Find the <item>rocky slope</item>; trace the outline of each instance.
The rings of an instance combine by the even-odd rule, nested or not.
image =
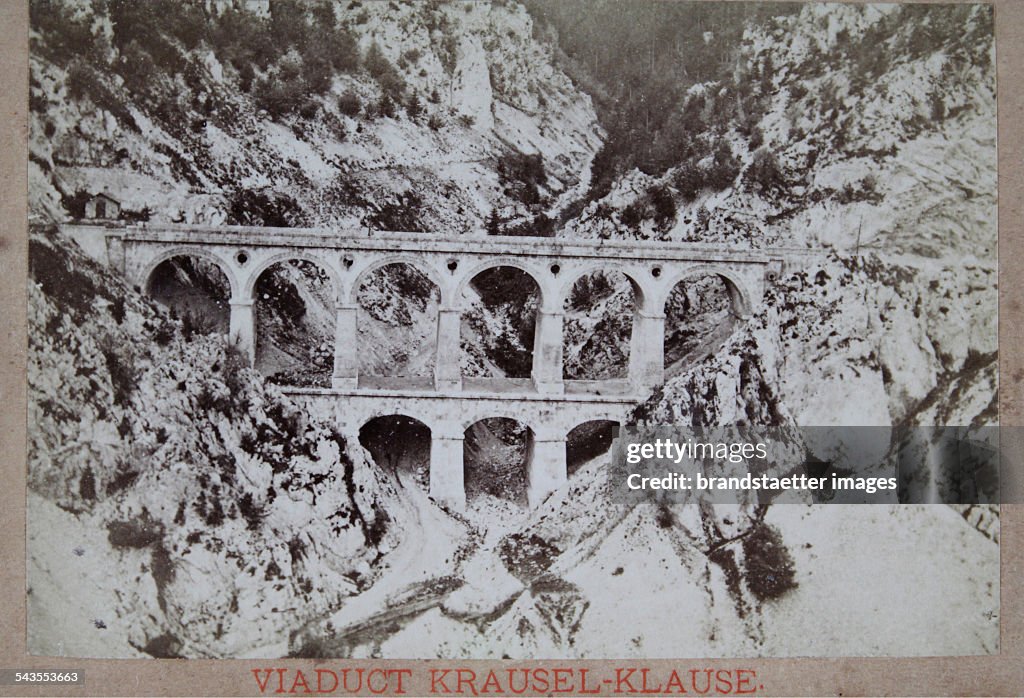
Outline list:
[[[137,215],[147,209],[155,220],[363,226],[392,230],[480,231],[490,210],[499,208],[506,220],[529,215],[575,185],[601,140],[591,104],[552,63],[548,49],[533,39],[531,18],[513,3],[320,3],[327,15],[292,10],[294,3],[273,3],[264,13],[251,4],[213,3],[208,10],[155,2],[124,18],[99,3],[70,0],[36,3],[30,88],[33,110],[30,140],[34,211],[62,220],[61,198],[70,199],[79,191],[107,191]],[[312,96],[298,107],[259,90],[261,84],[289,87],[287,69],[310,72],[318,47],[306,49],[301,36],[322,30],[332,37],[341,34],[355,45],[330,46],[334,53],[351,52],[348,62],[317,75],[322,85],[296,84]],[[543,169],[533,201],[524,202],[515,187],[498,174],[499,159],[519,153],[540,155]],[[254,34],[251,40],[285,43],[279,56],[256,55],[248,65],[236,55],[247,48],[248,31],[278,31],[277,35]],[[305,23],[290,48],[284,35],[286,20]],[[197,27],[191,34],[158,17],[161,12]]]
[[[991,10],[978,6],[930,10],[910,7],[819,4],[749,27],[723,80],[693,85],[673,111],[673,129],[667,128],[661,144],[671,165],[655,176],[635,170],[623,173],[607,195],[589,205],[567,228],[566,235],[645,237],[733,241],[756,245],[831,246],[845,250],[870,248],[952,260],[962,253],[990,261],[994,258],[995,156],[995,91]]]
[[[183,325],[77,251],[55,233],[39,231],[30,240],[29,318],[32,328],[29,356],[29,594],[33,652],[89,655],[147,653],[157,655],[222,656],[287,645],[289,633],[302,622],[339,606],[372,584],[406,540],[415,508],[401,495],[402,489],[325,420],[301,412],[259,378],[219,336],[183,333]],[[82,571],[86,581],[70,596],[61,584],[69,569]],[[435,509],[435,525],[446,530],[445,516]]]
[[[679,163],[656,177],[634,170],[619,178],[608,195],[592,203],[560,234],[715,241],[738,244],[833,248],[836,258],[788,279],[767,298],[768,312],[780,324],[756,335],[758,350],[767,352],[769,382],[786,394],[793,419],[872,424],[938,416],[968,423],[990,407],[988,403],[938,415],[918,414],[933,388],[977,379],[976,390],[994,399],[996,190],[995,99],[990,12],[983,8],[948,8],[930,13],[899,7],[818,5],[747,29],[729,81],[695,86],[678,109],[683,124],[692,127],[677,147]],[[821,380],[843,386],[842,392],[822,388]],[[614,344],[618,335],[610,334],[594,343]],[[843,404],[814,402],[832,394]],[[778,373],[783,361],[792,367],[792,376]],[[991,369],[985,376],[975,370],[979,361]],[[870,413],[846,414],[843,405]]]

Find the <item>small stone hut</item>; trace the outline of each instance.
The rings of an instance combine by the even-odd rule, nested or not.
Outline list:
[[[85,204],[85,219],[111,220],[115,220],[119,218],[121,210],[121,203],[104,193],[100,193],[91,197]]]

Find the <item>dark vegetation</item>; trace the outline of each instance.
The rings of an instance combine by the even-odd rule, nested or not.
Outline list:
[[[508,225],[500,229],[498,234],[512,236],[551,237],[555,235],[556,222],[542,211],[538,211],[532,218],[528,218],[517,223]]]
[[[378,230],[411,232],[426,232],[420,217],[423,211],[423,200],[419,193],[411,189],[391,196],[379,204],[375,205],[364,221],[369,228]]]
[[[206,135],[208,124],[233,134],[246,126],[247,103],[299,131],[310,128],[312,120],[322,112],[325,97],[337,76],[373,69],[388,100],[400,87],[382,57],[372,54],[367,68],[351,31],[335,17],[333,4],[327,1],[272,0],[268,18],[230,5],[219,10],[200,0],[97,0],[82,6],[67,0],[42,0],[30,3],[31,52],[67,70],[66,87],[73,100],[110,112],[124,132],[142,132],[136,115],[139,111],[182,145],[176,148],[159,142],[153,147],[168,160],[175,177],[198,189],[208,189],[212,176],[230,197],[229,223],[267,225],[301,225],[306,223],[292,200],[260,192],[238,191],[238,174],[230,164],[216,162]],[[45,117],[49,105],[34,82],[31,109]],[[363,107],[357,98],[338,103],[343,113],[358,113]],[[211,53],[223,68],[223,79],[215,79],[205,59]],[[124,211],[125,220],[145,220],[149,213]],[[323,120],[334,130],[345,128],[332,113]],[[75,193],[62,192],[69,210],[76,208]],[[379,113],[378,105],[366,105],[365,118],[372,118]],[[109,36],[97,28],[107,19],[113,29]],[[44,123],[44,129],[53,134],[53,123]],[[116,156],[128,158],[127,150]]]
[[[556,221],[546,215],[543,209],[550,201],[542,192],[547,180],[543,156],[539,153],[528,154],[516,151],[510,151],[498,157],[497,166],[499,181],[506,196],[526,206],[531,215],[515,221],[503,221],[496,210],[492,209],[485,223],[488,235],[496,235],[550,237],[555,235]]]
[[[568,309],[577,312],[590,310],[599,302],[611,296],[616,289],[607,274],[601,271],[583,275],[573,286],[567,299]]]
[[[502,222],[499,214],[496,208],[492,208],[485,222],[485,229],[488,235],[503,235]]]
[[[744,555],[743,564],[746,582],[752,594],[760,600],[773,599],[796,587],[794,562],[777,529],[761,521],[742,541]]]
[[[247,189],[237,189],[233,192],[229,201],[227,223],[233,225],[244,225],[282,227],[290,227],[302,225],[306,220],[299,204],[289,195],[271,191],[260,191]]]
[[[727,546],[721,546],[710,551],[708,555],[709,560],[721,568],[725,576],[726,586],[740,619],[746,617],[748,611],[747,604],[742,594],[742,575],[736,560],[735,552]]]
[[[685,94],[692,85],[708,81],[729,81],[745,23],[797,11],[794,3],[760,3],[622,2],[610,0],[527,0],[528,9],[543,23],[550,23],[557,31],[559,46],[567,58],[563,67],[592,94],[608,139],[593,163],[590,198],[596,199],[606,194],[616,176],[634,167],[656,175],[681,162],[694,162],[713,152],[730,116],[742,115],[745,123],[757,123],[759,105],[770,82],[772,66],[760,66],[742,95],[731,93],[729,84],[722,95],[711,93],[686,101]],[[716,183],[725,179],[724,173],[716,173]],[[627,11],[631,21],[622,21]]]
[[[144,646],[138,646],[133,644],[136,648],[155,658],[172,659],[178,659],[185,657],[179,653],[181,649],[181,642],[176,636],[168,632],[164,632],[148,640]]]
[[[505,189],[505,193],[512,198],[525,204],[530,205],[543,203],[538,187],[543,186],[546,180],[545,168],[541,154],[526,154],[518,152],[510,152],[498,158],[497,169],[500,183]]]
[[[657,230],[666,230],[675,219],[676,205],[673,196],[665,186],[652,186],[641,196],[637,200],[623,208],[620,214],[620,223],[631,229],[637,229],[643,221],[652,220]]]
[[[528,536],[521,533],[513,533],[502,539],[496,551],[508,571],[521,581],[528,584],[537,579],[550,567],[561,552],[557,547],[534,533]]]
[[[387,59],[382,53],[378,44],[374,42],[368,49],[365,59],[365,66],[370,75],[378,81],[384,93],[384,99],[388,99],[395,103],[401,101],[405,88],[405,83],[399,72]],[[393,116],[393,114],[383,114],[387,116]]]

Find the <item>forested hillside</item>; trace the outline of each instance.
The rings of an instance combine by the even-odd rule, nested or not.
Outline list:
[[[569,0],[529,0],[525,3],[559,48],[561,65],[593,95],[600,120],[608,135],[593,166],[589,196],[596,199],[607,192],[616,176],[635,166],[645,172],[657,174],[680,162],[690,139],[704,129],[702,124],[693,120],[693,107],[681,114],[679,108],[692,86],[732,78],[738,51],[746,28],[761,24],[770,18],[796,13],[801,5],[782,2],[741,2],[719,3],[675,2],[664,3]],[[728,114],[727,106],[715,114],[720,119]]]

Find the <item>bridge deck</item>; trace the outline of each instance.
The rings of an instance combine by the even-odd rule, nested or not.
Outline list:
[[[453,393],[460,396],[471,394],[494,396],[518,396],[538,394],[535,382],[530,378],[516,378],[464,377],[462,381],[462,392]],[[435,390],[434,378],[428,377],[404,377],[362,375],[358,376],[358,391],[397,391],[434,394]],[[565,394],[575,395],[614,396],[629,397],[635,393],[635,388],[625,379],[581,380],[570,380],[563,381]]]
[[[367,381],[366,385],[361,380],[358,388],[331,388],[278,386],[284,394],[295,397],[330,399],[356,398],[361,399],[388,398],[402,398],[410,402],[443,400],[454,401],[534,402],[554,405],[573,404],[637,405],[645,397],[622,389],[617,392],[612,390],[584,391],[570,390],[568,381],[565,394],[538,393],[534,390],[520,390],[514,385],[505,386],[505,390],[495,390],[486,385],[465,384],[463,390],[441,390],[408,384],[372,385],[373,381]],[[605,382],[594,381],[604,386]]]

